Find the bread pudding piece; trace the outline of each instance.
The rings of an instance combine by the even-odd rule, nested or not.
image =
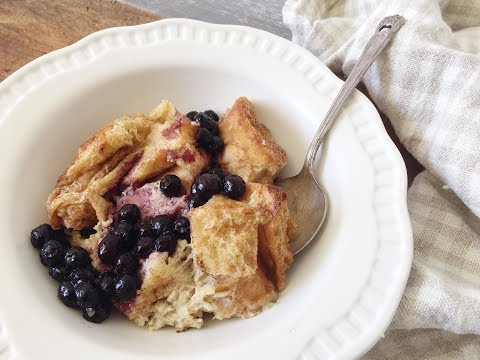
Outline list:
[[[170,102],[164,101],[147,115],[124,116],[108,124],[92,136],[79,148],[76,158],[60,178],[47,203],[51,225],[75,229],[70,239],[71,245],[81,247],[89,253],[94,268],[101,273],[116,272],[116,282],[124,273],[117,261],[109,262],[100,255],[103,242],[109,237],[121,238],[128,232],[128,237],[136,236],[136,243],[121,251],[137,257],[139,267],[134,274],[139,280],[135,294],[125,299],[112,294],[114,306],[136,324],[155,330],[168,325],[179,331],[203,326],[203,313],[212,313],[216,319],[253,316],[272,305],[286,285],[286,272],[294,259],[288,242],[295,230],[287,206],[287,194],[270,183],[287,162],[285,151],[273,140],[270,130],[257,121],[252,104],[245,98],[239,98],[218,124],[210,116],[202,122],[180,114]],[[210,167],[214,156],[226,172],[241,175],[242,193],[218,189],[200,203],[194,204],[192,199],[208,185],[196,183],[205,171],[225,187],[226,181]],[[225,147],[220,154],[198,141],[199,127],[205,129],[213,128],[209,136],[217,136],[215,145],[219,145],[218,128]],[[161,189],[161,182],[171,175],[177,176],[178,191],[172,197]],[[122,209],[129,206],[135,208],[138,214],[131,224],[121,223]],[[189,229],[188,235],[170,224],[168,229],[162,229],[166,220],[187,222]],[[93,226],[96,232],[85,238],[80,235],[80,229]],[[150,248],[144,257],[138,254],[140,240]],[[175,236],[173,248],[165,247],[163,241]]]
[[[245,96],[237,99],[233,105],[219,122],[221,136],[225,143],[225,148],[218,161],[228,172],[234,173],[242,177],[246,182],[268,183],[272,183],[274,179],[287,163],[287,156],[284,150],[275,142],[269,129],[259,122],[256,117],[255,109],[249,100]]]
[[[258,230],[259,223],[255,216],[255,210],[248,205],[216,194],[207,204],[191,210],[189,214],[190,219],[192,243],[195,250],[194,256],[197,267],[204,272],[214,276],[219,275],[241,277],[254,274],[257,266]]]
[[[114,210],[111,203],[103,197],[106,193],[121,183],[125,185],[137,185],[175,166],[180,178],[184,176],[184,181],[186,188],[195,176],[208,164],[209,158],[205,152],[195,147],[195,138],[198,127],[186,117],[180,114],[170,102],[164,101],[147,116],[143,114],[127,115],[113,121],[97,132],[79,147],[76,158],[65,172],[59,178],[55,188],[48,198],[47,207],[51,225],[55,227],[63,226],[77,230],[94,225],[99,221],[106,221]],[[180,171],[184,167],[189,169],[185,172]]]
[[[290,266],[293,260],[293,255],[290,249],[289,243],[289,239],[295,235],[296,227],[290,215],[287,204],[287,194],[281,188],[268,184],[247,183],[246,191],[241,200],[255,209],[257,218],[260,224],[258,232],[258,251],[265,267],[269,272],[274,283],[277,289],[282,290],[286,287],[286,271]]]
[[[228,199],[220,195],[216,195],[204,205],[198,208],[191,209],[190,215],[192,245],[194,249],[194,258],[197,269],[196,279],[197,285],[200,289],[206,287],[210,289],[210,294],[203,300],[209,305],[204,307],[214,314],[216,318],[223,319],[235,316],[242,317],[253,316],[262,310],[265,306],[269,306],[277,297],[275,286],[258,250],[258,238],[260,222],[256,212],[262,211],[242,202]]]
[[[141,288],[137,291],[137,295],[133,300],[117,303],[116,307],[126,316],[140,326],[146,326],[152,329],[158,329],[166,325],[174,326],[180,331],[190,328],[200,328],[203,322],[201,307],[192,306],[191,301],[195,291],[194,276],[194,269],[191,252],[191,246],[184,240],[180,240],[174,253],[170,258],[167,253],[154,252],[141,264],[140,275],[142,279]]]
[[[209,163],[209,157],[203,149],[195,148],[182,157],[175,159],[178,165],[175,165],[153,179],[155,181],[161,180],[164,177],[169,174],[178,176],[181,179],[182,189],[183,193],[188,193],[194,181],[196,176],[201,173],[204,169],[208,167]]]
[[[286,285],[286,272],[293,260],[288,241],[292,225],[286,202],[286,194],[280,189],[272,185],[248,183],[245,195],[239,202],[217,194],[201,207],[191,209],[189,213],[192,243],[188,245],[184,240],[180,241],[173,256],[168,258],[165,253],[152,253],[142,266],[141,271],[143,283],[134,300],[116,305],[118,309],[137,324],[155,329],[168,325],[175,326],[178,332],[192,327],[199,328],[203,323],[202,317],[204,312],[212,313],[216,319],[236,317],[244,318],[253,316],[272,305]]]

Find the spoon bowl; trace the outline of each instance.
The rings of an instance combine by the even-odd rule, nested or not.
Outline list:
[[[306,159],[301,171],[293,177],[278,180],[274,183],[287,192],[289,210],[298,228],[296,236],[290,243],[292,251],[295,255],[306,247],[315,237],[325,220],[328,209],[328,204],[326,192],[322,185],[318,182],[313,174],[312,168],[319,148],[321,144],[348,97],[358,84],[373,62],[380,54],[400,27],[404,24],[405,20],[401,15],[393,15],[383,19],[376,29],[374,34],[365,47],[361,55],[329,109],[324,119],[315,134],[307,152]]]
[[[275,184],[287,192],[288,196],[288,207],[297,227],[297,235],[290,241],[291,251],[295,254],[301,251],[320,230],[325,220],[328,209],[328,202],[325,190],[305,166],[298,174],[292,177],[277,180]],[[301,185],[301,192],[297,187]]]

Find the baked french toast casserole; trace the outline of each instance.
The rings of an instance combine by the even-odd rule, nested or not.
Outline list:
[[[147,115],[141,113],[123,116],[105,125],[80,146],[74,159],[59,178],[47,201],[49,223],[38,226],[31,233],[31,242],[39,250],[42,263],[48,267],[50,276],[59,282],[58,297],[66,305],[81,311],[85,319],[98,323],[107,319],[113,306],[136,324],[154,330],[169,325],[181,331],[202,326],[204,313],[210,313],[217,319],[252,317],[272,305],[286,286],[286,273],[294,258],[288,243],[296,230],[287,206],[287,194],[272,183],[287,162],[287,154],[274,140],[269,129],[258,120],[252,104],[245,96],[237,99],[221,118],[211,110],[181,114],[171,102],[164,100]]]

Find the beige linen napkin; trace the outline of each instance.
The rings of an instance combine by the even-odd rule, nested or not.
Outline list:
[[[390,119],[402,143],[426,169],[414,181],[408,192],[408,203],[414,235],[414,254],[413,265],[408,283],[397,313],[384,338],[366,355],[364,359],[480,359],[480,325],[480,0],[287,0],[283,10],[284,22],[291,28],[293,41],[312,51],[335,72],[349,74],[356,60],[382,17],[395,14],[401,14],[408,20],[393,40],[391,45],[366,74],[364,82],[374,102]]]

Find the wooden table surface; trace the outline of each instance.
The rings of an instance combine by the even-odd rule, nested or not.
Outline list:
[[[160,19],[158,15],[143,11],[121,3],[103,0],[0,0],[0,81],[10,74],[28,62],[44,54],[71,44],[91,33],[108,27],[139,24]]]
[[[283,24],[282,17],[282,8],[285,0],[121,0],[122,2],[160,14],[164,17],[179,17],[195,19],[213,23],[244,25],[253,27],[265,30],[291,40],[291,33],[287,27]]]
[[[125,0],[121,3],[110,0],[0,0],[0,81],[25,64],[38,57],[53,50],[69,45],[91,33],[108,27],[139,24],[153,21],[165,17],[186,17],[210,22],[246,25],[266,30],[289,39],[291,32],[282,24],[281,10],[285,0]],[[422,168],[399,142],[388,119],[381,113],[387,131],[399,149],[406,163],[409,180],[409,184]],[[359,88],[365,93],[365,89]]]

